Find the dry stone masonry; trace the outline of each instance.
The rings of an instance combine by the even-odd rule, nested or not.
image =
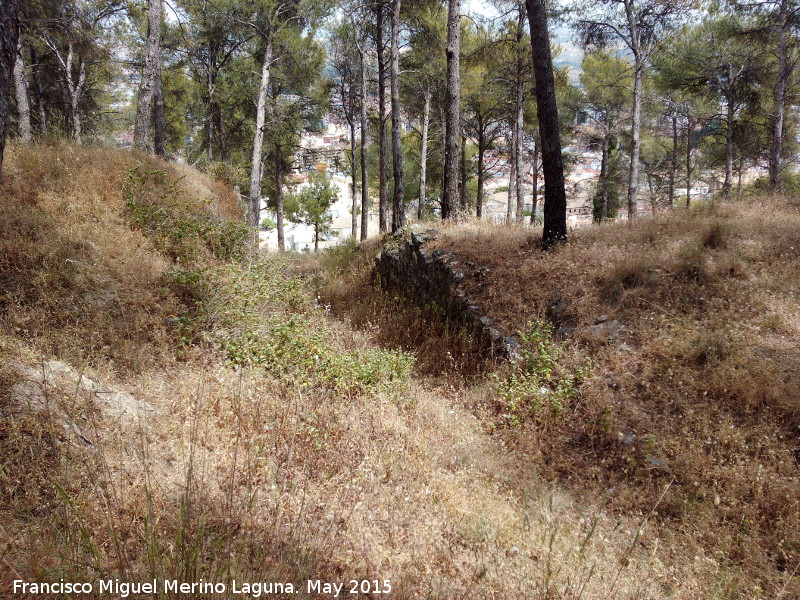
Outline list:
[[[445,317],[455,326],[465,328],[480,344],[490,356],[502,359],[515,359],[519,357],[519,344],[514,337],[506,335],[497,328],[464,293],[460,286],[465,276],[459,262],[446,249],[426,250],[423,246],[427,240],[436,239],[436,230],[429,230],[424,233],[414,233],[407,241],[400,237],[390,237],[377,257],[374,271],[384,288],[396,291],[423,305],[434,305],[443,311]]]

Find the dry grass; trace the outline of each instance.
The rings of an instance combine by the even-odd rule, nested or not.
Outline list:
[[[172,266],[141,233],[132,230],[124,214],[123,182],[131,169],[137,165],[164,170],[197,205],[197,211],[207,211],[220,218],[234,218],[240,210],[233,194],[198,172],[187,178],[186,167],[168,165],[143,156],[112,150],[61,145],[28,147],[11,146],[5,169],[5,182],[0,190],[3,206],[0,216],[0,315],[2,325],[47,353],[58,354],[76,364],[113,362],[119,370],[134,371],[175,359],[174,337],[169,324],[170,318],[188,309],[169,285],[168,271]]]
[[[551,319],[577,329],[568,340],[568,354],[575,365],[589,355],[594,369],[578,401],[558,420],[534,421],[498,433],[522,460],[535,462],[544,478],[565,482],[576,493],[601,496],[616,513],[628,515],[650,510],[668,483],[673,482],[657,510],[657,530],[673,554],[705,557],[713,567],[702,578],[703,591],[711,597],[797,597],[800,591],[796,570],[800,559],[800,450],[800,379],[796,349],[800,340],[800,308],[797,297],[800,265],[800,209],[793,199],[763,198],[642,220],[634,225],[614,224],[578,230],[566,245],[551,253],[540,252],[535,231],[472,223],[444,229],[428,248],[446,248],[467,272],[463,289],[485,313],[512,333],[532,319]],[[498,420],[490,393],[480,388],[467,393],[468,402],[490,427]],[[620,321],[626,329],[615,339],[590,329],[600,317]],[[547,308],[562,300],[556,314]]]
[[[120,191],[124,172],[142,158],[123,153],[67,147],[12,150],[3,196],[5,302],[0,338],[0,530],[0,588],[5,595],[13,579],[32,581],[175,578],[185,581],[276,581],[392,579],[396,599],[509,598],[524,596],[546,599],[697,598],[709,565],[665,554],[648,515],[607,513],[602,505],[543,482],[500,437],[488,435],[469,407],[475,398],[422,379],[386,392],[318,384],[313,360],[285,333],[283,369],[231,366],[199,337],[196,348],[175,361],[180,334],[163,321],[188,301],[163,285],[162,274],[173,265],[125,221]],[[250,330],[267,342],[276,339],[264,324],[281,309],[301,323],[296,331],[337,357],[375,347],[368,335],[357,334],[299,296],[303,283],[277,272],[265,285],[269,294],[277,287],[300,304],[260,302],[255,310],[233,292],[255,284],[244,276],[261,262],[234,266],[212,265],[228,274],[227,286],[208,301],[218,308],[209,335]],[[214,185],[192,171],[184,171],[187,198],[205,206],[195,194],[214,193]],[[72,363],[73,371],[46,360],[52,357]],[[72,272],[68,258],[88,263]],[[102,334],[102,347],[91,341],[94,330]]]

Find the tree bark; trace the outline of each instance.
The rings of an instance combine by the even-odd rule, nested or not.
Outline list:
[[[384,0],[378,0],[376,14],[376,45],[378,68],[379,129],[379,231],[384,234],[388,228],[388,186],[387,163],[387,146],[385,120],[386,106],[385,57],[383,35],[383,16]]]
[[[642,82],[644,70],[644,62],[638,54],[635,57],[634,85],[631,138],[631,154],[629,180],[627,195],[628,211],[628,220],[636,219],[637,205],[638,173],[639,169],[642,90]]]
[[[539,144],[535,135],[534,137],[534,141],[532,165],[532,206],[531,211],[530,224],[533,225],[536,223],[536,215],[538,207],[538,185],[539,163]]]
[[[160,61],[156,72],[154,90],[154,148],[156,155],[163,157],[167,155],[166,148],[165,121],[163,95],[162,78],[162,69],[161,68]]]
[[[154,143],[152,134],[153,104],[157,72],[159,68],[159,60],[161,37],[161,20],[162,0],[148,0],[148,28],[146,56],[139,87],[139,92],[135,122],[133,147],[151,154],[154,149]]]
[[[361,180],[362,184],[361,195],[361,226],[360,237],[361,241],[366,241],[368,234],[368,221],[369,199],[368,195],[369,191],[367,150],[368,138],[367,107],[367,81],[365,52],[359,49],[360,59],[361,92],[360,105],[361,135],[360,152],[361,150]]]
[[[47,123],[46,112],[44,104],[44,100],[43,87],[41,81],[41,70],[39,62],[39,58],[34,48],[31,46],[31,63],[33,74],[33,83],[36,108],[39,120],[38,127],[39,136],[45,136],[47,132]]]
[[[460,164],[459,171],[460,175],[459,196],[459,208],[461,216],[466,216],[467,212],[466,179],[467,179],[466,166],[466,139],[462,135],[461,139],[460,158]]]
[[[461,0],[448,0],[447,39],[447,81],[445,106],[446,112],[445,129],[444,185],[442,201],[442,219],[450,219],[456,217],[455,213],[458,205],[458,161],[460,130],[460,14]]]
[[[523,68],[522,45],[525,9],[521,2],[518,7],[518,18],[516,38],[516,69],[515,92],[515,129],[516,133],[514,141],[516,148],[514,155],[515,169],[516,213],[516,222],[520,224],[524,223],[524,198],[523,175],[523,145],[524,127],[523,92]]]
[[[351,234],[354,240],[358,238],[358,168],[356,160],[355,115],[351,114],[347,120],[350,131],[350,149],[351,171]],[[350,91],[350,111],[354,112],[354,105],[352,88]]]
[[[515,194],[516,174],[516,153],[517,149],[516,140],[516,119],[512,124],[512,133],[510,143],[509,183],[507,193],[506,223],[509,224],[513,222],[513,218],[515,214],[514,205]]]
[[[723,198],[729,198],[732,186],[733,171],[734,131],[734,102],[732,98],[727,98],[727,105],[726,144],[725,173],[722,191]]]
[[[483,204],[484,186],[485,136],[483,124],[480,120],[478,126],[478,147],[477,170],[477,183],[476,206],[476,215],[478,219],[482,219]]]
[[[393,184],[392,207],[392,233],[404,228],[406,222],[404,200],[404,172],[402,152],[400,127],[401,117],[399,83],[399,37],[401,0],[393,0],[392,6],[391,31],[391,65],[390,69],[391,99],[392,133]]]
[[[780,0],[779,11],[779,33],[778,56],[779,63],[774,96],[775,104],[775,113],[772,130],[772,142],[769,155],[769,183],[771,191],[778,191],[780,186],[780,176],[783,135],[784,108],[786,84],[788,79],[787,56],[788,30],[790,26],[788,15],[788,0]]]
[[[18,126],[20,139],[23,144],[28,145],[32,143],[31,110],[28,95],[28,85],[23,55],[23,50],[22,39],[20,35],[17,45],[17,54],[14,66],[14,78],[18,115]]]
[[[250,185],[248,199],[248,216],[247,221],[249,226],[257,231],[260,221],[261,199],[262,171],[264,132],[266,121],[268,90],[273,54],[271,35],[267,42],[263,58],[260,84],[257,105],[255,131],[251,164]]]
[[[422,130],[422,140],[420,158],[419,198],[418,205],[418,219],[423,221],[426,196],[426,186],[428,143],[428,138],[430,115],[430,107],[432,94],[430,88],[426,88],[424,96],[424,100]]]
[[[566,199],[558,117],[555,94],[555,85],[547,23],[546,9],[543,0],[526,0],[527,11],[530,29],[540,138],[542,143],[542,161],[545,184],[543,247],[547,248],[567,238],[566,217]]]
[[[609,212],[608,208],[609,192],[609,165],[610,143],[610,128],[607,122],[603,138],[602,147],[601,170],[600,176],[601,184],[601,207],[600,222],[604,221],[608,218]]]
[[[283,175],[283,160],[281,146],[276,146],[275,175],[275,190],[276,212],[276,222],[278,249],[285,252],[284,219],[284,200],[282,183]]]
[[[17,45],[19,34],[19,0],[4,0],[0,4],[0,181],[2,181],[2,168],[7,124],[9,116],[10,96],[10,89],[17,50]]]
[[[678,150],[679,142],[677,118],[677,110],[675,110],[672,115],[672,129],[673,143],[671,159],[671,166],[669,178],[669,187],[668,198],[670,207],[674,206],[674,189],[676,176],[678,165]]]
[[[691,203],[691,196],[690,192],[691,188],[691,175],[692,171],[691,162],[691,138],[693,125],[691,117],[687,112],[687,138],[685,162],[686,162],[686,206],[689,207]]]

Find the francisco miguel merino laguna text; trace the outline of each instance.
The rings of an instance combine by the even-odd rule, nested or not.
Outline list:
[[[228,587],[225,583],[200,581],[188,583],[175,580],[161,580],[155,579],[145,582],[125,582],[118,579],[89,582],[67,582],[61,579],[57,582],[42,583],[13,580],[13,593],[38,595],[51,594],[71,594],[76,595],[97,593],[102,594],[113,594],[120,598],[126,598],[133,594],[177,593],[182,594],[224,594],[228,592]],[[292,594],[300,592],[300,588],[293,583],[285,582],[239,582],[231,580],[230,593],[236,595],[244,595],[254,598],[276,594]],[[349,595],[366,594],[390,594],[392,589],[390,580],[350,580],[349,589],[345,590]],[[329,595],[335,598],[339,597],[345,587],[345,582],[326,582],[319,580],[308,580],[306,584],[307,592]]]

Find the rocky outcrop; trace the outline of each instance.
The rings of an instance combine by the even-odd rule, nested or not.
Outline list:
[[[504,333],[492,323],[488,316],[484,315],[472,300],[466,296],[460,286],[465,276],[460,264],[446,249],[426,250],[423,244],[430,239],[435,239],[436,231],[430,230],[424,233],[413,233],[408,241],[397,237],[389,238],[375,262],[375,272],[384,288],[395,290],[423,305],[436,306],[450,322],[469,331],[490,356],[503,359],[516,359],[519,355],[519,344],[515,338]]]

